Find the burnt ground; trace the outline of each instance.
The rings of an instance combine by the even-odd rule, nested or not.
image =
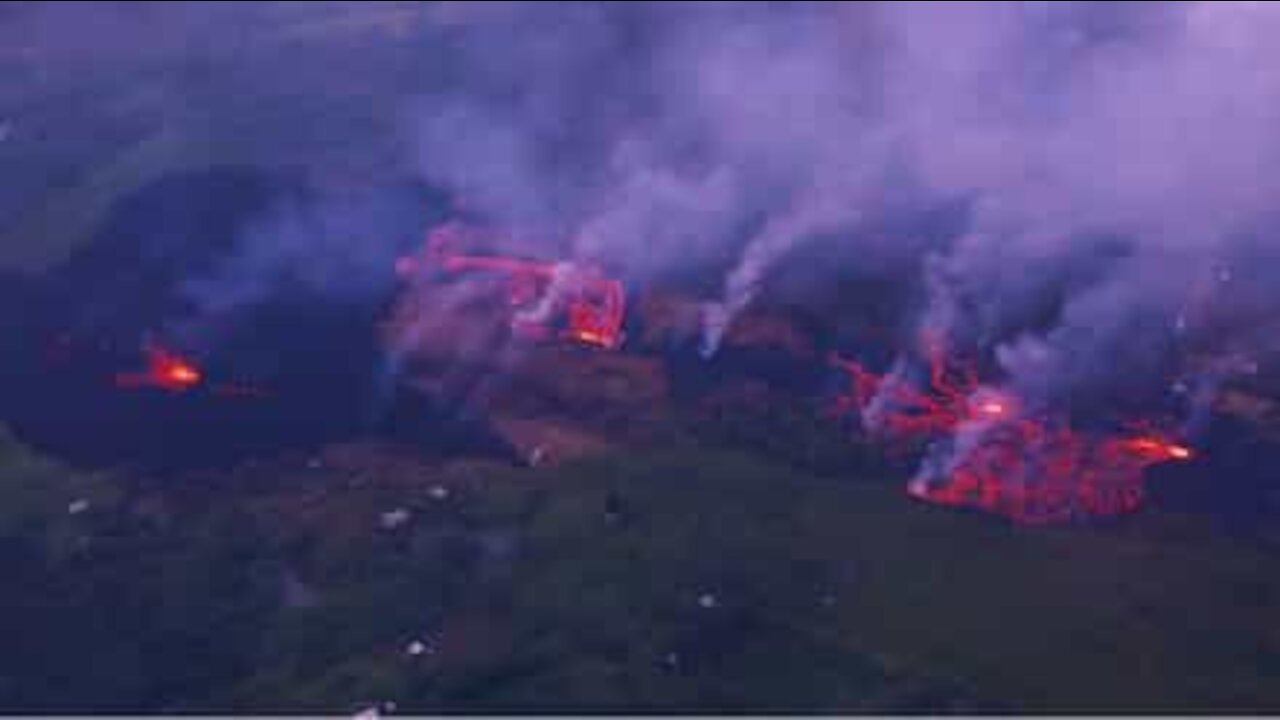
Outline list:
[[[348,711],[391,702],[398,711],[625,710],[929,711],[1274,709],[1280,703],[1274,496],[1262,419],[1219,418],[1201,462],[1152,472],[1153,501],[1141,514],[1102,526],[1036,529],[912,503],[899,490],[905,472],[813,412],[830,380],[821,370],[821,349],[777,312],[749,316],[714,363],[698,360],[688,339],[648,314],[633,325],[631,350],[616,355],[565,347],[517,347],[497,365],[463,373],[465,392],[443,394],[423,361],[395,393],[376,383],[381,347],[371,324],[388,302],[378,293],[329,313],[304,293],[262,299],[243,315],[251,330],[218,346],[192,346],[214,373],[228,367],[285,391],[263,404],[196,395],[121,394],[97,381],[138,334],[171,321],[173,279],[217,263],[218,241],[239,225],[155,225],[150,208],[243,195],[217,216],[249,222],[263,197],[306,186],[234,169],[167,180],[130,199],[88,246],[46,275],[5,285],[24,310],[6,313],[7,329],[33,349],[51,329],[73,327],[80,347],[101,339],[110,347],[80,360],[71,376],[8,355],[5,419],[13,427],[0,452],[0,563],[12,588],[0,601],[0,629],[15,649],[0,658],[0,708],[13,710]],[[148,239],[182,236],[210,254],[148,252]]]

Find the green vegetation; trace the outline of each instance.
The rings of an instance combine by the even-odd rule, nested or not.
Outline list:
[[[1108,528],[1030,529],[911,503],[887,480],[815,475],[732,451],[677,444],[661,452],[621,451],[555,468],[524,470],[476,462],[429,467],[381,448],[386,461],[358,476],[356,460],[313,469],[289,459],[242,469],[234,479],[168,478],[162,484],[88,475],[41,462],[6,440],[0,474],[0,570],[12,583],[0,615],[11,649],[0,661],[0,708],[55,709],[346,710],[377,701],[395,701],[400,709],[478,708],[875,709],[942,708],[1117,709],[1272,708],[1279,700],[1276,559],[1216,536],[1193,519],[1152,514]],[[389,530],[379,517],[392,507],[409,510],[409,522]],[[71,515],[68,503],[91,497],[88,510]],[[416,639],[429,649],[414,657],[405,650]]]

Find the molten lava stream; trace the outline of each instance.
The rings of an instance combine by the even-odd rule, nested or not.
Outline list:
[[[927,442],[931,451],[917,478],[907,486],[910,496],[942,505],[972,507],[1029,523],[1053,522],[1083,516],[1117,515],[1138,509],[1143,499],[1143,473],[1152,463],[1188,460],[1193,453],[1142,423],[1113,436],[1085,436],[1062,423],[1023,416],[1017,398],[1002,392],[980,388],[975,373],[967,367],[957,369],[947,364],[936,343],[924,343],[929,364],[929,385],[921,390],[898,376],[878,376],[854,361],[831,355],[831,363],[851,376],[851,392],[836,399],[832,411],[838,414],[854,411],[864,414],[873,401],[879,401],[875,434],[895,444]]]
[[[458,247],[482,237],[482,232],[458,222],[449,222],[428,231],[424,250],[419,257],[401,257],[396,262],[396,273],[403,278],[411,278],[425,267],[435,267],[447,274],[481,272],[505,278],[507,305],[518,314],[511,322],[511,328],[518,336],[539,341],[554,338],[601,349],[615,349],[622,343],[622,328],[625,317],[625,293],[621,282],[605,275],[598,267],[567,262],[551,262],[494,255],[464,254]],[[523,317],[518,311],[541,303],[551,299],[552,311],[537,311],[536,317]],[[562,328],[559,316],[563,312],[566,317]]]

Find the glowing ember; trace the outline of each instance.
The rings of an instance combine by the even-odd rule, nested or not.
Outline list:
[[[181,361],[178,361],[168,366],[162,371],[165,380],[170,384],[177,386],[189,386],[198,383],[200,379],[200,374],[195,368]]]
[[[1191,458],[1192,453],[1188,447],[1174,443],[1169,442],[1157,437],[1143,436],[1128,440],[1127,449],[1137,455],[1154,460],[1175,459],[1183,460]]]
[[[185,391],[202,383],[202,373],[194,364],[173,352],[158,346],[149,346],[147,350],[147,370],[136,373],[121,373],[116,376],[116,385],[120,387],[153,387],[172,392]]]
[[[979,412],[986,416],[997,418],[1003,416],[1006,411],[1005,405],[997,401],[987,401],[978,406]]]

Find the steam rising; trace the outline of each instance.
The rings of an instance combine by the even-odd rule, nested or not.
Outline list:
[[[466,194],[493,216],[563,229],[564,251],[611,260],[631,277],[658,278],[731,249],[721,292],[705,313],[704,354],[713,354],[726,327],[767,285],[771,270],[801,243],[830,244],[831,258],[872,260],[882,247],[865,239],[890,208],[923,211],[960,198],[969,204],[969,226],[961,236],[941,238],[918,283],[929,300],[919,324],[988,347],[1019,391],[1043,403],[1155,369],[1192,287],[1210,267],[1245,261],[1270,245],[1271,209],[1280,190],[1280,83],[1275,76],[1280,9],[1265,3],[889,3],[840,5],[574,6],[453,12],[461,79],[422,113],[417,138],[424,175]],[[1204,302],[1232,302],[1230,288],[1218,288]],[[1237,332],[1223,342],[1264,350]],[[1183,322],[1184,342],[1209,330]],[[1276,309],[1276,294],[1263,292],[1267,308]]]
[[[1172,349],[1266,361],[1276,350],[1277,290],[1261,268],[1280,256],[1271,232],[1280,191],[1280,49],[1280,7],[1269,3],[946,3],[600,3],[596,4],[440,3],[424,5],[402,39],[410,65],[398,122],[405,159],[420,178],[453,194],[461,205],[543,245],[544,257],[596,261],[640,287],[699,268],[719,279],[707,292],[702,351],[714,355],[725,329],[768,288],[777,267],[802,255],[825,265],[797,270],[828,278],[835,264],[871,264],[909,248],[924,273],[900,279],[925,300],[916,324],[985,350],[1026,402],[1048,404],[1160,375]],[[242,257],[189,287],[208,315],[263,294],[281,265],[327,292],[361,292],[394,253],[376,227],[348,228],[356,216],[338,209],[253,230]],[[214,74],[226,70],[252,96],[253,83],[291,85],[300,63],[238,70],[230,36],[252,27],[232,11],[196,16],[174,10],[177,26],[201,31],[200,55]],[[928,241],[876,235],[896,217],[919,215],[959,202],[966,208],[965,228]],[[75,44],[63,34],[21,28],[30,11],[8,25],[30,53],[42,42]],[[145,53],[148,61],[181,50],[155,45]]]

